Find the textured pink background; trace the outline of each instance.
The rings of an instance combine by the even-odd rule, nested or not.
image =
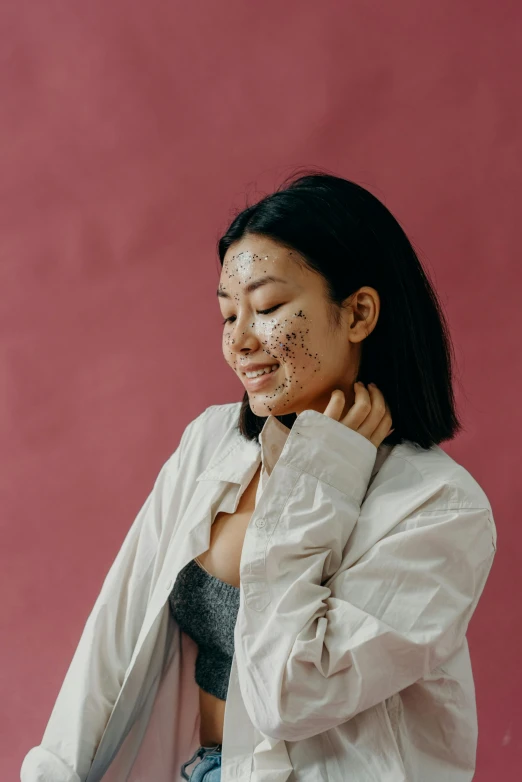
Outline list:
[[[478,781],[516,779],[521,761],[520,503],[520,268],[522,7],[516,2],[369,3],[365,1],[208,2],[4,0],[0,7],[0,328],[1,556],[0,778],[15,779],[24,753],[39,740],[86,619],[126,531],[187,422],[209,404],[240,399],[242,389],[220,358],[220,318],[214,294],[218,277],[214,243],[234,207],[273,188],[297,165],[323,166],[370,188],[400,219],[434,278],[450,321],[460,369],[456,392],[467,432],[444,448],[480,482],[492,502],[499,534],[498,558],[469,632],[479,711]]]

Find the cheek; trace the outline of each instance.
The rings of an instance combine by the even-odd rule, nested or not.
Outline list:
[[[284,365],[287,382],[296,381],[304,376],[312,377],[322,370],[322,364],[320,354],[314,350],[315,344],[311,332],[308,319],[303,310],[299,309],[292,318],[274,318],[267,322],[259,322],[255,332],[264,352]],[[224,332],[222,342],[223,354],[228,362],[232,361],[234,341],[233,335]]]
[[[298,376],[314,374],[320,370],[321,361],[318,353],[313,350],[310,331],[305,314],[300,310],[293,318],[287,318],[275,319],[266,324],[260,329],[259,338],[265,352],[286,366],[290,381]]]
[[[222,351],[225,358],[229,363],[233,356],[233,346],[235,341],[231,334],[224,332],[222,338]]]

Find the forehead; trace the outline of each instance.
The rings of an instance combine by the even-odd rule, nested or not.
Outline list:
[[[225,287],[247,282],[250,278],[257,277],[267,274],[282,276],[289,281],[299,273],[300,265],[296,263],[297,257],[296,252],[281,245],[268,237],[248,236],[234,243],[228,250],[225,256],[221,273],[220,282],[221,286]]]

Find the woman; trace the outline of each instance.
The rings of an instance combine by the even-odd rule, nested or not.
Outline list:
[[[399,223],[373,195],[350,181],[325,174],[309,174],[293,180],[238,215],[218,244],[222,269],[217,294],[223,318],[223,356],[246,390],[242,403],[211,406],[186,428],[178,448],[165,465],[112,565],[82,635],[40,745],[29,751],[22,766],[22,782],[170,781],[190,778],[193,782],[272,781],[438,782],[447,777],[456,782],[473,779],[477,736],[476,707],[466,631],[489,574],[497,541],[489,499],[472,476],[438,446],[460,430],[453,399],[450,339],[436,295]]]

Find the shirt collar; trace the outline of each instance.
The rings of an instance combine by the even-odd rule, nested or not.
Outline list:
[[[248,483],[255,473],[260,463],[266,470],[269,475],[278,460],[290,430],[273,416],[268,416],[259,435],[259,442],[245,438],[236,427],[233,434],[232,440],[224,452],[218,447],[215,455],[208,466],[198,477],[197,481],[210,480],[225,481],[242,485]]]
[[[291,430],[283,424],[274,416],[267,417],[259,436],[262,464],[268,475],[271,473],[282,451]]]

